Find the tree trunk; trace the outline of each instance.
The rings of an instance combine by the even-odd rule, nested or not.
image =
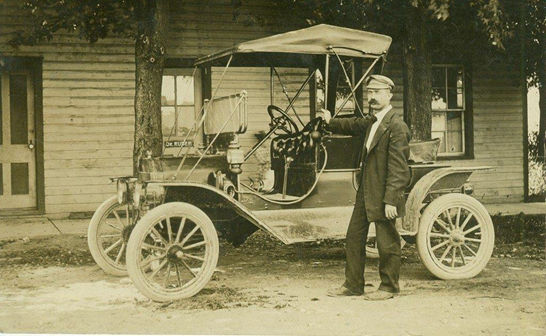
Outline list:
[[[542,76],[539,75],[540,84],[539,93],[539,111],[540,115],[539,120],[539,130],[537,139],[538,159],[542,163],[546,162],[544,154],[545,154],[546,118],[546,75],[544,69],[544,64],[542,64]]]
[[[539,88],[539,128],[537,141],[538,151],[538,160],[543,163],[546,162],[544,154],[545,154],[546,109],[546,71],[545,66],[546,56],[545,58],[546,51],[544,50],[546,38],[545,38],[544,34],[539,37],[539,46],[543,47],[540,55],[537,62],[537,68],[536,72],[537,76],[537,80]],[[538,17],[544,17],[544,7],[541,7],[541,13],[543,15]]]
[[[431,105],[432,75],[431,52],[427,42],[429,33],[424,9],[420,7],[419,8],[409,7],[406,17],[404,40],[403,41],[403,53],[405,84],[404,95],[405,99],[406,115],[406,121],[411,130],[412,140],[427,140],[431,138],[432,112]]]
[[[135,45],[135,59],[136,75],[134,108],[135,106],[135,122],[133,164],[133,174],[138,175],[140,159],[148,156],[157,157],[162,154],[161,107],[161,92],[162,78],[165,56],[164,32],[166,24],[167,8],[167,0],[141,0],[136,2],[135,12],[137,19],[137,33]]]

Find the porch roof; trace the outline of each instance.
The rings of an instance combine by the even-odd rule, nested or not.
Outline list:
[[[221,59],[226,58],[231,55],[246,53],[274,54],[285,53],[311,55],[317,55],[334,54],[333,49],[340,56],[360,58],[375,58],[386,55],[392,41],[390,36],[359,30],[323,24],[310,27],[249,41],[239,43],[232,47],[200,58],[196,60],[195,65],[198,65],[209,62],[222,63]]]

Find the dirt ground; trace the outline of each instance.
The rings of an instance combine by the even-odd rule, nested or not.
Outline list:
[[[344,252],[342,243],[310,244],[285,246],[258,233],[238,249],[222,243],[219,267],[212,280],[201,293],[190,299],[164,304],[151,302],[137,292],[128,278],[118,278],[107,275],[90,261],[83,236],[63,236],[33,241],[4,242],[0,244],[0,333],[117,333],[146,334],[211,334],[362,335],[546,335],[546,273],[543,257],[536,258],[521,245],[500,246],[485,270],[475,279],[460,281],[435,280],[419,261],[414,246],[405,245],[401,278],[402,295],[383,302],[369,302],[360,297],[334,298],[326,296],[327,289],[341,284],[343,280]],[[369,260],[366,271],[367,290],[372,290],[379,282],[376,261]]]

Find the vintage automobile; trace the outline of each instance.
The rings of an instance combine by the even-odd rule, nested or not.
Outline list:
[[[146,296],[155,301],[169,301],[194,296],[206,285],[216,268],[219,254],[219,234],[232,244],[241,244],[256,230],[261,229],[286,244],[344,238],[354,203],[361,138],[327,133],[321,118],[313,118],[315,107],[324,107],[335,112],[333,117],[343,117],[346,103],[353,104],[352,113],[365,115],[360,106],[362,82],[369,74],[381,72],[391,43],[391,37],[374,33],[326,25],[311,27],[241,43],[231,48],[195,60],[196,71],[210,71],[211,67],[222,69],[214,89],[205,94],[200,115],[188,136],[205,140],[201,149],[190,153],[188,148],[178,160],[147,157],[142,160],[140,176],[112,178],[117,185],[117,192],[97,209],[89,225],[88,244],[95,261],[108,273],[119,275],[128,274],[136,287]],[[472,172],[489,167],[454,167],[434,162],[439,140],[411,144],[411,181],[407,188],[406,215],[396,224],[404,241],[416,243],[421,260],[431,273],[441,279],[464,279],[474,277],[483,270],[491,256],[494,243],[494,232],[491,218],[482,204],[471,196],[472,188],[467,182]],[[287,100],[286,106],[263,106],[263,113],[269,115],[269,131],[260,135],[252,147],[244,148],[239,141],[248,130],[248,93],[244,91],[220,97],[216,96],[226,73],[234,67],[261,67],[270,69],[271,82],[279,78],[277,68],[287,67],[308,69],[307,75],[298,91],[291,98],[283,88]],[[249,159],[264,149],[270,169],[260,178],[245,181],[241,176]],[[308,85],[314,93],[320,85],[321,95],[309,93],[309,121],[304,122],[294,105]],[[373,228],[370,232],[369,256],[375,254]],[[340,77],[346,88],[342,95],[336,87]]]

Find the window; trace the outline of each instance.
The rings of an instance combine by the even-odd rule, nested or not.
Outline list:
[[[466,109],[465,84],[465,76],[463,67],[459,65],[434,65],[432,71],[432,138],[440,138],[441,141],[438,156],[461,156],[465,154],[465,113]]]
[[[347,101],[341,110],[338,115],[340,116],[345,115],[354,115],[356,111],[356,106],[354,97],[351,92],[351,88],[355,83],[355,64],[352,60],[344,62],[345,69],[351,83],[351,86],[347,83],[347,79],[342,69],[339,69],[338,80],[336,88],[336,102],[335,106],[337,111],[341,106],[346,99]]]
[[[335,106],[335,110],[329,111],[333,114],[339,110],[336,118],[352,117],[361,114],[357,110],[362,108],[362,91],[361,87],[355,91],[353,96],[351,92],[355,84],[355,79],[359,79],[359,75],[361,70],[357,64],[351,60],[344,61],[344,65],[347,77],[339,65],[337,59],[333,58],[331,60],[330,74],[328,89],[328,97],[325,97],[325,80],[321,72],[317,72],[316,95],[318,104],[317,109],[322,108],[324,104],[324,99],[327,98],[328,102],[328,106],[331,110]],[[328,152],[328,159],[325,170],[340,171],[354,171],[358,166],[359,157],[362,146],[360,137],[356,136],[336,134],[326,135],[323,142]],[[333,98],[335,101],[335,105],[331,102]],[[322,166],[323,162],[319,162],[319,166]],[[357,105],[354,95],[355,96],[358,101]],[[341,109],[341,105],[345,103]],[[350,84],[347,81],[348,77]]]
[[[195,135],[195,129],[192,130],[195,122],[196,108],[196,90],[199,79],[193,69],[185,68],[187,69],[165,69],[162,81],[161,100],[162,124],[164,155],[168,156],[172,155],[177,156],[181,155],[185,153],[184,147],[194,147],[193,139]],[[202,139],[196,139],[197,142]]]

